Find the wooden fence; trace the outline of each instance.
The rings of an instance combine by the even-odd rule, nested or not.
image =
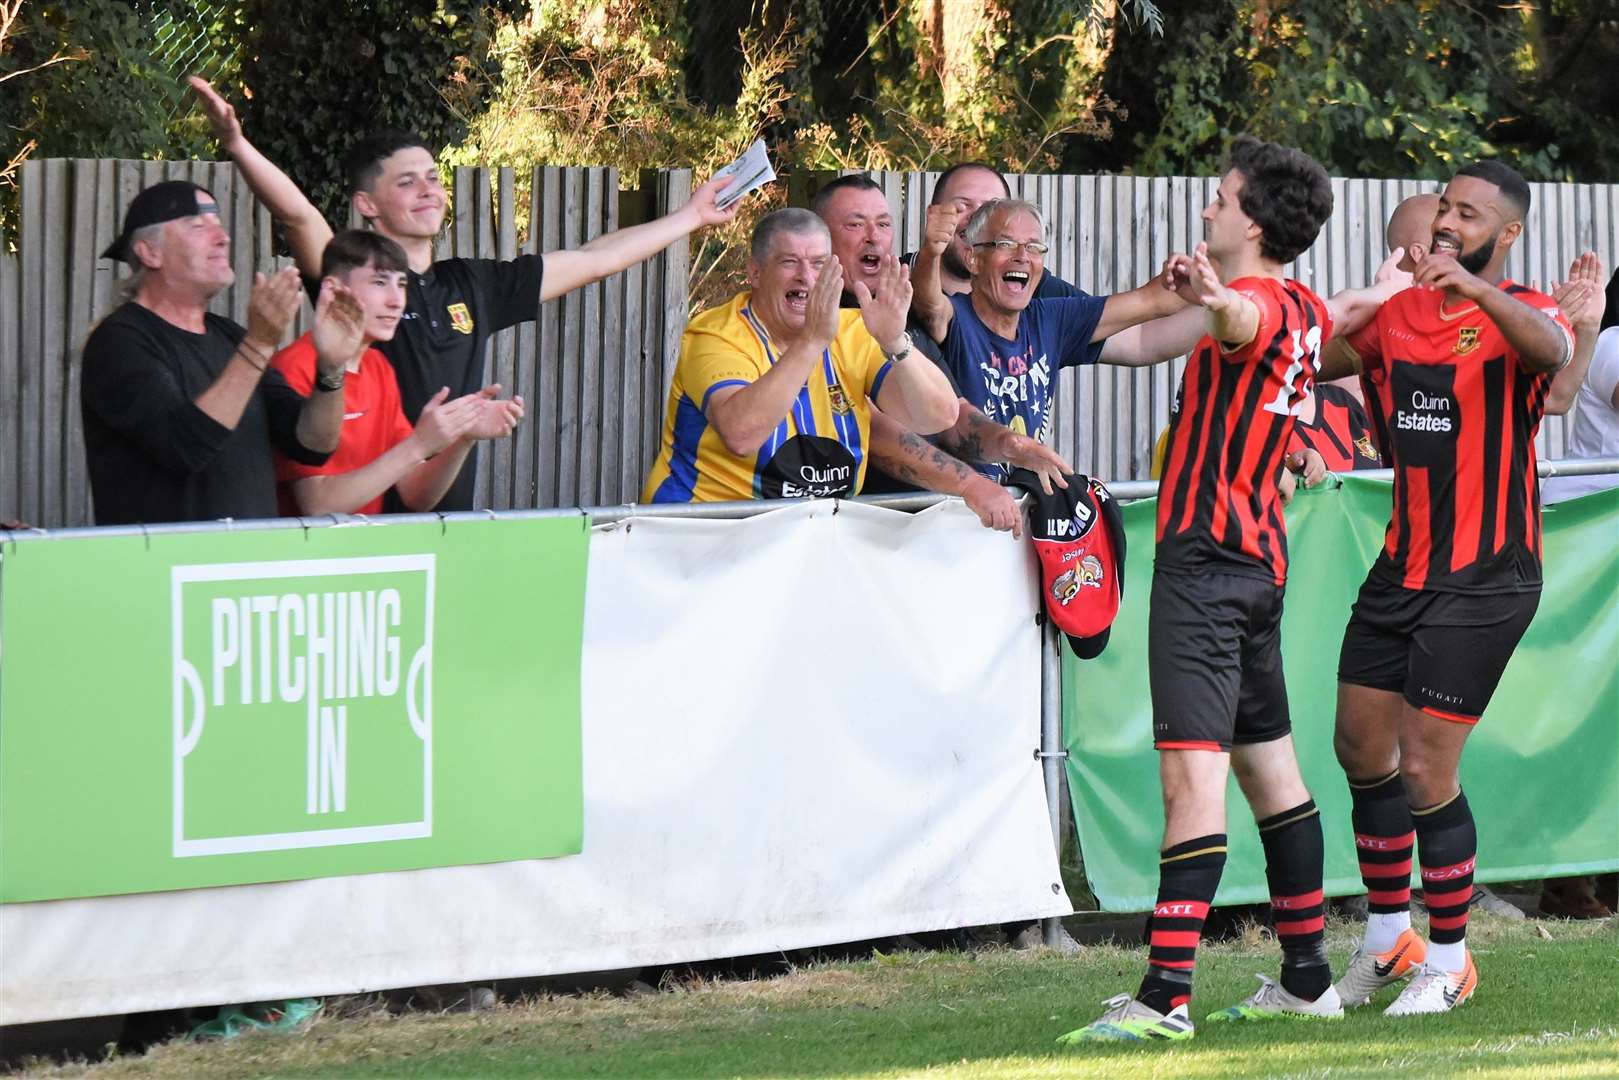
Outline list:
[[[275,267],[269,215],[256,204],[229,164],[49,160],[23,166],[20,258],[0,257],[0,512],[49,528],[90,522],[78,400],[78,353],[91,326],[113,306],[121,269],[99,258],[135,192],[160,178],[187,177],[212,189],[233,235],[238,284],[215,300],[215,310],[242,319],[252,272]],[[540,307],[537,321],[497,335],[490,351],[490,378],[529,399],[530,419],[511,441],[494,443],[480,458],[479,504],[495,508],[614,504],[634,499],[657,448],[666,390],[685,322],[689,263],[686,244],[678,244],[648,263]],[[1212,178],[1014,176],[1013,190],[1045,207],[1053,229],[1049,270],[1097,294],[1133,287],[1151,276],[1170,252],[1189,250],[1202,237],[1199,215],[1218,182]],[[519,247],[513,170],[457,168],[454,175],[455,213],[441,244],[441,254],[499,258],[578,245],[605,231],[675,208],[690,194],[691,174],[679,169],[644,175],[639,193],[619,193],[613,169],[535,169],[529,239]],[[1059,381],[1055,442],[1077,469],[1111,479],[1146,478],[1153,439],[1166,424],[1183,365],[1178,361],[1142,371],[1101,366],[1063,371]],[[1562,278],[1575,254],[1593,248],[1611,269],[1619,252],[1619,185],[1536,185],[1527,228],[1508,264],[1513,279],[1546,283]],[[1322,293],[1367,283],[1383,257],[1383,224],[1396,202],[1436,183],[1336,179],[1335,211],[1317,243],[1289,272]],[[915,250],[936,173],[877,173],[896,215],[898,251]],[[1548,417],[1539,437],[1542,456],[1561,457],[1567,440],[1564,420]],[[793,188],[805,194],[833,174],[800,178]]]
[[[236,284],[216,297],[211,310],[243,321],[253,274],[290,264],[277,256],[269,213],[256,202],[231,163],[55,160],[25,162],[21,178],[22,218],[18,257],[0,255],[0,517],[51,528],[92,523],[79,402],[79,356],[90,329],[115,306],[127,268],[98,257],[116,236],[125,208],[138,190],[163,179],[189,179],[213,191],[232,236]],[[528,401],[529,418],[512,439],[493,442],[479,457],[478,504],[495,508],[608,504],[634,500],[657,449],[664,390],[685,324],[689,252],[682,242],[635,268],[537,307],[537,319],[494,336],[489,350],[489,377]],[[640,190],[620,193],[617,170],[594,168],[536,168],[529,200],[529,236],[519,244],[515,171],[510,169],[456,168],[454,211],[439,245],[440,257],[511,258],[523,253],[578,246],[605,232],[664,213],[689,199],[691,180],[687,169],[644,174]],[[306,300],[293,333],[302,333],[311,314]]]

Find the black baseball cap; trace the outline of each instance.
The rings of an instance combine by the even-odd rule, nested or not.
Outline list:
[[[188,181],[171,180],[158,183],[141,191],[132,201],[126,213],[121,234],[101,255],[106,259],[128,262],[132,260],[131,242],[135,231],[149,226],[207,213],[218,213],[218,205],[209,191]]]

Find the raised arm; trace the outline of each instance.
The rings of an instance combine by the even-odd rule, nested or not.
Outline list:
[[[342,389],[348,364],[364,349],[365,313],[359,301],[349,289],[331,278],[323,281],[316,305],[313,338],[316,350],[317,377],[311,394],[305,399],[298,415],[295,432],[296,441],[305,449],[328,455],[338,447],[344,418],[345,397]]]
[[[931,435],[952,425],[958,417],[957,394],[940,367],[917,356],[905,331],[913,293],[907,269],[891,254],[882,257],[874,293],[864,282],[855,281],[852,288],[861,309],[863,323],[889,362],[889,372],[877,395],[884,409],[912,430]]]
[[[1380,267],[1371,286],[1361,289],[1345,289],[1324,301],[1333,319],[1332,334],[1334,338],[1346,337],[1360,330],[1376,313],[1383,303],[1412,284],[1412,275],[1398,268],[1405,254],[1405,248],[1396,248]]]
[[[653,221],[604,234],[575,249],[566,249],[544,253],[545,267],[540,300],[548,300],[612,275],[649,258],[700,229],[729,222],[737,215],[741,199],[722,211],[716,205],[716,196],[731,183],[732,177],[712,178],[694,190],[691,198],[682,208]]]
[[[1181,297],[1203,308],[1205,331],[1223,346],[1232,349],[1245,345],[1253,339],[1258,330],[1260,314],[1257,304],[1223,285],[1209,258],[1206,243],[1199,243],[1187,263],[1174,272],[1177,289]]]
[[[1138,288],[1108,296],[1100,319],[1091,337],[1092,342],[1107,339],[1125,330],[1150,321],[1171,316],[1187,307],[1187,301],[1177,294],[1171,268],[1176,257],[1172,257],[1160,273]],[[1174,356],[1191,349],[1189,344],[1186,349],[1169,355]],[[1102,359],[1106,359],[1105,345]]]
[[[269,360],[292,321],[300,301],[300,287],[296,273],[288,269],[267,277],[259,273],[249,299],[247,333],[221,374],[194,402],[198,409],[225,429],[235,429],[267,368]]]
[[[1100,353],[1099,362],[1122,366],[1145,366],[1166,361],[1189,353],[1205,333],[1205,317],[1202,308],[1187,306],[1172,314],[1127,328],[1107,338]]]
[[[924,244],[917,254],[911,278],[913,289],[913,312],[933,340],[941,343],[947,335],[953,314],[953,308],[942,286],[940,262],[943,253],[955,235],[959,215],[953,203],[928,206]]]
[[[319,277],[322,256],[333,232],[329,224],[293,181],[245,138],[233,106],[224,100],[205,79],[193,75],[187,80],[196,95],[217,140],[234,161],[253,193],[283,227],[295,261],[301,273],[310,278]]]
[[[1588,373],[1597,342],[1606,305],[1603,264],[1594,252],[1586,252],[1576,258],[1570,268],[1569,279],[1553,289],[1553,297],[1572,325],[1575,333],[1575,349],[1571,360],[1555,377],[1545,399],[1544,412],[1549,415],[1565,415],[1571,407]]]
[[[1425,256],[1414,272],[1414,284],[1440,289],[1449,289],[1467,299],[1473,300],[1494,323],[1528,369],[1539,372],[1553,371],[1570,361],[1573,351],[1573,340],[1565,330],[1539,309],[1516,299],[1505,291],[1465,270],[1450,252],[1432,252]]]

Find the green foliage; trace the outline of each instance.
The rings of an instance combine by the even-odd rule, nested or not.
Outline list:
[[[482,70],[489,52],[493,16],[506,9],[523,6],[516,0],[482,4],[476,0],[376,0],[363,6],[364,16],[354,4],[243,0],[245,32],[240,88],[220,87],[227,98],[238,102],[244,125],[257,145],[287,171],[331,221],[347,221],[347,190],[341,167],[351,145],[366,133],[394,127],[417,132],[432,145],[445,146],[464,138],[466,123],[444,97],[464,85],[488,86]]]
[[[24,6],[21,19],[22,30],[0,59],[0,74],[42,64],[61,51],[77,58],[38,70],[7,86],[0,103],[5,145],[0,151],[9,160],[26,142],[36,141],[36,157],[119,157],[186,156],[203,148],[201,142],[169,128],[165,106],[173,81],[152,56],[154,44],[148,23],[122,0],[74,0]]]
[[[27,157],[146,158],[181,158],[206,155],[207,142],[199,126],[183,118],[171,121],[176,82],[157,57],[152,24],[123,0],[73,0],[69,2],[24,3],[0,43],[0,227],[9,244],[16,227],[16,169]]]
[[[1159,67],[1171,74],[1137,138],[1133,170],[1142,173],[1203,173],[1218,169],[1230,134],[1242,131],[1303,148],[1340,176],[1443,178],[1465,161],[1493,156],[1507,160],[1535,180],[1611,178],[1619,149],[1619,133],[1610,125],[1589,124],[1595,98],[1612,94],[1611,67],[1601,61],[1602,44],[1585,41],[1597,4],[1575,2],[1514,8],[1482,8],[1436,0],[1226,0],[1189,13],[1180,27],[1180,57]]]
[[[690,99],[685,87],[685,55],[678,5],[671,0],[602,4],[584,0],[550,0],[537,5],[533,19],[503,20],[494,36],[493,57],[499,69],[492,85],[463,81],[449,99],[468,124],[465,140],[445,153],[449,164],[524,165],[609,165],[629,173],[640,168],[686,165],[700,169],[716,167],[739,152],[776,118],[784,95],[780,81],[791,62],[778,43],[766,43],[755,33],[736,39],[743,75],[732,105],[713,109]]]

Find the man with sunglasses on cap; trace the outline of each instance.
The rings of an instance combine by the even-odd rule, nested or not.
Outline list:
[[[343,420],[344,363],[364,327],[359,305],[348,291],[330,282],[321,292],[316,311],[317,377],[310,397],[299,395],[269,363],[297,309],[301,290],[294,270],[258,278],[250,298],[247,328],[207,310],[212,298],[234,282],[229,235],[220,220],[217,203],[208,191],[185,181],[167,181],[143,190],[130,204],[121,234],[102,257],[127,262],[134,270],[125,287],[128,299],[93,330],[84,348],[80,396],[95,518],[100,525],[275,517],[277,510],[273,448],[302,463],[322,464],[336,446]]]

